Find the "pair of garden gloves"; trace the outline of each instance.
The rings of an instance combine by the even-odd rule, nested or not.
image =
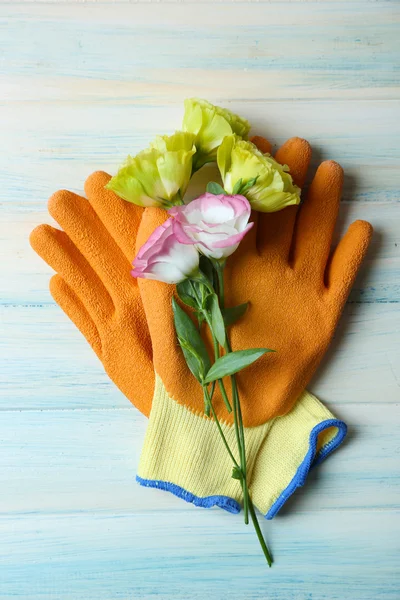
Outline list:
[[[49,212],[62,229],[40,224],[31,234],[31,246],[57,273],[50,279],[50,291],[55,300],[90,343],[111,379],[125,395],[149,420],[137,476],[140,484],[169,491],[199,506],[219,506],[231,512],[240,511],[242,496],[240,481],[231,477],[232,465],[213,420],[205,417],[202,390],[189,371],[176,338],[171,305],[174,287],[157,281],[134,279],[130,274],[132,259],[149,236],[168,216],[164,210],[153,208],[144,209],[124,201],[105,188],[111,177],[103,172],[95,172],[85,182],[85,198],[63,189],[49,199]],[[255,213],[255,225],[229,259],[225,270],[226,306],[235,306],[249,301],[248,313],[229,329],[233,351],[263,346],[274,350],[237,375],[245,429],[248,482],[253,502],[266,518],[272,518],[298,486],[303,485],[311,466],[321,461],[340,444],[346,433],[346,426],[305,389],[327,348],[369,243],[372,231],[371,225],[363,220],[353,223],[332,254],[331,243],[338,212],[343,180],[342,168],[332,160],[320,164],[301,207],[292,206],[274,214]],[[312,150],[306,140],[291,138],[279,149],[275,158],[289,167],[295,184],[304,186]],[[215,388],[213,404],[228,442],[235,449],[236,441],[232,418]],[[258,137],[252,139],[264,153],[271,151],[268,141]]]

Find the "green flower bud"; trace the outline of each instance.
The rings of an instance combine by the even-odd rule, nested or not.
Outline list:
[[[134,157],[128,157],[125,163],[110,181],[106,187],[125,200],[144,207],[151,206],[168,208],[175,204],[180,204],[189,183],[192,172],[192,160],[196,150],[194,144],[194,135],[190,133],[177,132],[171,136],[159,136],[150,144],[150,148],[141,152]]]
[[[247,197],[253,209],[262,212],[276,212],[287,206],[300,203],[300,188],[294,185],[287,166],[279,164],[271,155],[261,153],[253,143],[239,139],[237,136],[231,135],[224,139],[218,150],[217,160],[224,187],[228,194],[240,193]]]
[[[216,161],[217,150],[225,136],[235,134],[241,137],[246,138],[250,128],[248,121],[234,114],[228,110],[215,106],[204,100],[194,98],[185,100],[185,112],[183,122],[183,130],[195,134],[196,154],[194,158],[195,169],[197,169],[208,162]]]

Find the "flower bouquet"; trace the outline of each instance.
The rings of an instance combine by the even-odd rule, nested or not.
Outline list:
[[[58,192],[49,201],[49,211],[65,231],[41,224],[30,236],[33,247],[57,272],[49,285],[54,298],[90,342],[111,378],[149,420],[137,477],[139,484],[166,490],[201,507],[218,506],[236,514],[243,507],[244,523],[252,522],[268,565],[273,561],[258,522],[255,507],[270,520],[299,485],[303,485],[310,468],[323,459],[344,440],[346,425],[305,389],[327,348],[373,232],[367,222],[355,221],[334,251],[330,251],[343,180],[342,168],[331,160],[321,164],[300,207],[301,193],[312,153],[307,141],[292,137],[272,158],[268,141],[259,137],[247,138],[251,125],[244,119],[203,100],[186,100],[182,130],[170,136],[158,136],[149,148],[128,159],[113,178],[99,171],[86,180],[86,199],[66,191]],[[192,176],[211,162],[217,163],[221,181],[208,181],[201,195],[191,199],[187,192]]]

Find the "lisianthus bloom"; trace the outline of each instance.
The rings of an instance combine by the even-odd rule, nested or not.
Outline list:
[[[234,114],[228,110],[215,106],[204,100],[193,98],[185,100],[185,112],[183,122],[183,130],[195,134],[196,154],[194,158],[194,164],[197,169],[206,163],[211,162],[216,160],[217,150],[225,136],[236,134],[241,137],[246,138],[251,126],[248,121]]]
[[[122,198],[137,205],[146,207],[151,206],[168,208],[176,203],[180,203],[185,193],[191,177],[193,156],[195,152],[194,139],[194,134],[181,132],[177,132],[172,136],[158,136],[148,149],[141,152],[134,157],[129,157],[122,167],[106,186]]]
[[[225,190],[229,193],[234,193],[235,186],[242,181],[242,190],[245,185],[243,193],[250,202],[252,209],[263,212],[276,212],[289,205],[299,204],[301,189],[294,185],[287,166],[279,164],[271,155],[260,152],[254,144],[231,135],[224,139],[218,150],[217,161]]]
[[[199,255],[194,246],[185,245],[179,242],[174,232],[173,221],[171,217],[160,226],[156,228],[145,244],[141,247],[133,263],[134,268],[130,273],[135,277],[157,280],[171,284],[176,284],[197,273],[199,268]]]
[[[236,250],[240,242],[254,224],[248,222],[251,212],[250,204],[244,196],[238,195],[214,195],[210,193],[206,193],[184,206],[176,206],[170,209],[169,213],[174,217],[174,229],[177,239],[184,244],[194,244],[198,251],[210,258],[224,260]]]

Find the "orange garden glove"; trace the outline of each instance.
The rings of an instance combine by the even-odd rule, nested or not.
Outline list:
[[[68,233],[61,232],[47,225],[39,226],[31,235],[32,246],[59,274],[52,278],[50,286],[54,298],[89,341],[112,379],[131,401],[145,414],[149,414],[154,384],[151,347],[136,281],[129,276],[130,263],[133,257],[132,247],[142,210],[121,200],[103,188],[110,178],[104,172],[91,175],[84,187],[89,201],[69,192],[59,192],[52,197],[49,204],[50,213]],[[290,493],[303,483],[311,463],[316,456],[317,442],[319,450],[317,458],[321,459],[339,443],[345,434],[345,426],[340,422],[332,422],[339,430],[328,429],[325,436],[318,432],[327,429],[325,421],[333,417],[314,397],[304,392],[296,406],[301,408],[276,421],[270,432],[268,443],[264,443],[258,453],[258,460],[253,469],[251,484],[254,502],[265,515],[274,504],[274,510],[268,512],[271,517]],[[187,493],[177,487],[174,491],[197,504],[208,506],[216,504],[232,511],[239,510],[240,490],[234,489],[230,497],[231,481],[226,470],[217,469],[217,480],[209,481],[213,469],[218,466],[213,459],[205,481],[203,471],[192,468]],[[302,140],[292,140],[280,152],[277,158],[290,164],[295,178],[300,184],[309,160],[309,147]],[[287,439],[279,450],[279,456],[269,456],[274,433],[296,420],[305,424],[303,435],[299,437],[302,456],[301,469],[293,458],[298,452],[293,453],[293,440]],[[191,454],[190,445],[181,440],[180,444],[195,463],[199,462],[204,470],[209,445],[196,445],[195,453]],[[285,471],[288,464],[292,477],[287,485],[283,485],[279,476],[274,478],[270,470],[270,458]],[[173,486],[174,473],[166,478],[168,485]],[[168,427],[164,431],[172,439],[177,439]],[[298,157],[298,173],[292,156]],[[200,424],[211,423],[199,416]],[[140,373],[140,386],[136,383]]]
[[[331,242],[339,207],[343,178],[341,166],[329,160],[320,165],[301,208],[290,207],[273,214],[257,213],[258,221],[228,260],[225,272],[225,302],[228,307],[250,302],[248,313],[230,328],[232,350],[269,347],[277,352],[266,355],[237,375],[245,431],[248,481],[253,501],[268,518],[272,518],[296,487],[302,484],[313,460],[319,460],[340,443],[345,433],[345,425],[336,419],[310,394],[304,391],[328,346],[349,292],[368,246],[372,230],[368,223],[361,221],[353,223],[335,251],[330,255]],[[156,384],[148,427],[137,477],[141,484],[168,490],[187,499],[214,491],[232,498],[240,498],[240,481],[231,478],[231,460],[222,443],[215,422],[204,417],[202,388],[190,373],[177,341],[171,304],[174,287],[158,281],[139,278],[139,285],[152,341]],[[277,154],[277,162],[288,164],[295,184],[303,185],[310,157],[309,145],[302,140],[294,139],[286,143]],[[138,233],[137,251],[167,216],[164,210],[151,208],[145,210]],[[230,447],[236,447],[232,415],[227,412],[217,387],[213,397],[213,405]]]
[[[50,198],[48,205],[49,213],[65,231],[60,230],[46,224],[40,225],[33,230],[30,237],[31,246],[57,273],[50,281],[50,290],[54,299],[83,334],[100,359],[108,375],[120,389],[143,414],[149,416],[154,385],[151,342],[137,283],[130,273],[130,267],[134,254],[134,245],[143,209],[122,200],[104,187],[111,177],[103,172],[96,172],[85,181],[85,192],[88,199],[65,190],[57,192]]]
[[[149,416],[154,389],[154,372],[151,342],[137,282],[130,274],[136,237],[143,209],[122,200],[112,192],[104,189],[111,177],[103,172],[96,172],[85,181],[85,190],[88,200],[71,192],[63,190],[56,193],[50,198],[48,205],[50,215],[57,221],[64,231],[45,224],[36,227],[30,237],[31,247],[58,273],[50,279],[50,290],[54,299],[89,342],[101,361],[108,375],[125,395],[145,416]],[[241,508],[236,500],[217,494],[215,498],[207,497],[205,502],[208,506],[217,505],[231,512],[238,512]],[[204,498],[199,498],[197,503],[202,505]]]

